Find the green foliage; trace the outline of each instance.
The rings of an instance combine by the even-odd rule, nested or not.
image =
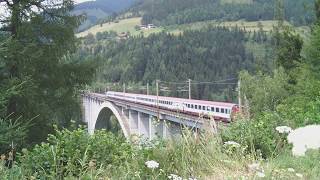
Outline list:
[[[319,62],[320,52],[319,48],[320,46],[320,25],[315,25],[313,29],[312,35],[310,39],[310,42],[307,47],[307,52],[306,63],[309,67],[312,72],[313,72],[314,76],[320,79],[319,77],[320,67],[320,60]]]
[[[309,66],[304,66],[299,68],[299,75],[297,79],[297,84],[292,88],[294,95],[288,97],[282,104],[277,107],[277,111],[284,117],[294,122],[296,126],[302,126],[312,124],[318,124],[320,121],[320,82],[317,76],[315,76],[316,72],[312,72],[309,68]]]
[[[255,176],[247,172],[246,166],[253,162],[260,161],[268,177],[275,176],[279,169],[295,168],[297,172],[303,173],[307,177],[318,177],[318,153],[307,153],[307,156],[298,159],[291,156],[287,150],[288,146],[280,135],[275,132],[274,127],[280,120],[275,114],[266,114],[256,119],[257,124],[249,121],[237,122],[228,131],[223,133],[222,140],[237,140],[241,145],[240,147],[234,146],[223,145],[220,138],[206,133],[195,134],[189,130],[183,131],[181,138],[165,141],[166,142],[157,140],[151,141],[141,139],[130,144],[122,137],[118,137],[105,131],[98,131],[93,135],[90,136],[85,129],[79,128],[73,131],[65,130],[57,130],[55,135],[50,135],[48,139],[48,143],[42,143],[29,150],[24,149],[18,156],[18,161],[11,169],[7,169],[4,165],[4,161],[0,160],[0,173],[1,179],[15,180],[22,179],[138,179],[168,179],[169,174],[176,174],[184,178],[210,179],[219,178],[238,178],[243,177],[250,178]],[[284,151],[274,158],[269,158],[269,161],[261,161],[260,155],[256,156],[257,153],[250,154],[251,147],[259,152],[264,156],[277,153],[283,147]],[[154,169],[149,168],[144,164],[151,159],[159,163],[159,167]],[[287,177],[291,177],[292,175],[286,173],[280,176]]]
[[[228,21],[244,19],[248,21],[269,20],[275,19],[274,18],[275,1],[256,0],[245,3],[234,3],[236,2],[227,3],[223,0],[164,0],[160,1],[144,0],[138,6],[134,7],[132,11],[143,11],[144,12],[142,23],[152,23],[165,25],[172,24],[182,24],[199,21],[210,20]],[[313,2],[308,0],[284,0],[284,11],[286,12],[284,15],[285,20],[289,21],[293,24],[300,25],[304,25],[312,23],[315,18],[312,10]]]
[[[20,116],[22,121],[26,121],[34,118],[34,125],[29,129],[28,142],[39,142],[45,138],[52,129],[50,125],[54,122],[62,126],[68,126],[71,119],[79,119],[80,106],[78,101],[77,92],[82,85],[90,82],[93,72],[93,65],[87,61],[79,61],[71,55],[75,50],[78,41],[74,35],[74,31],[78,26],[82,18],[69,13],[73,6],[73,1],[67,0],[60,5],[58,1],[54,1],[49,5],[41,1],[27,0],[29,1],[15,1],[2,4],[8,8],[8,19],[0,18],[5,22],[1,31],[3,33],[3,39],[0,45],[0,90],[6,90],[7,96],[5,102],[1,108],[1,118],[10,114],[14,120]],[[40,9],[35,12],[36,6]],[[54,4],[56,8],[52,8],[53,2]]]
[[[296,173],[302,174],[303,178],[306,179],[319,179],[320,171],[320,167],[319,163],[317,163],[320,159],[320,152],[316,150],[312,150],[307,152],[306,156],[298,157],[294,157],[290,154],[291,153],[286,151],[282,153],[278,156],[269,160],[268,162],[268,166],[269,166],[266,170],[266,172],[267,176],[272,177],[276,177],[280,179],[295,179],[297,178]],[[288,170],[289,168],[294,169],[294,172],[289,172]]]
[[[288,73],[298,66],[301,62],[301,58],[300,54],[302,49],[303,43],[303,41],[301,37],[297,34],[287,29],[283,32],[279,33],[279,37],[275,37],[279,39],[277,46],[277,59],[276,61],[278,66],[279,66],[283,67],[286,71]]]
[[[242,98],[248,100],[248,104],[245,104],[245,108],[254,116],[259,114],[265,111],[274,111],[279,104],[289,95],[287,88],[288,76],[281,67],[279,70],[275,70],[272,76],[260,74],[255,75],[251,75],[247,72],[242,72],[240,76],[242,83],[241,88],[243,96]]]
[[[246,38],[244,31],[236,28],[231,30],[227,28],[219,27],[208,27],[200,30],[186,31],[178,36],[165,33],[153,34],[146,38],[141,36],[131,38],[125,41],[118,42],[110,41],[100,41],[94,46],[85,46],[77,53],[83,55],[82,59],[92,57],[92,51],[100,64],[96,74],[98,82],[105,83],[126,83],[127,85],[131,83],[140,84],[152,84],[157,79],[164,81],[185,81],[189,78],[195,81],[215,81],[225,79],[235,78],[240,69],[252,70],[252,64],[253,58],[251,53],[247,53],[244,44]],[[192,96],[195,98],[201,98],[212,99],[215,95],[219,95],[223,101],[232,101],[234,96],[230,89],[235,88],[235,80],[226,85],[224,84],[212,85],[202,85],[194,88]],[[174,90],[179,88],[175,86],[170,86],[172,93],[169,95],[180,96],[187,95]]]
[[[223,141],[233,141],[237,142],[243,146],[246,147],[247,153],[251,152],[256,155],[256,157],[270,158],[276,155],[283,150],[284,145],[286,145],[285,136],[280,135],[275,129],[278,126],[286,124],[286,122],[278,115],[274,113],[270,112],[268,113],[264,113],[252,119],[240,119],[236,121],[229,127],[224,129],[221,134]]]
[[[10,150],[12,143],[15,147],[17,145],[19,146],[14,148],[21,148],[22,145],[25,145],[25,138],[27,137],[28,129],[30,125],[31,124],[24,123],[20,120],[19,119],[14,121],[8,118],[6,119],[0,119],[0,135],[1,133],[0,140],[0,154],[5,153],[7,153],[8,150]]]
[[[55,135],[49,135],[48,139],[48,143],[44,143],[35,146],[32,150],[28,151],[24,150],[22,155],[19,158],[19,165],[24,171],[23,173],[28,176],[34,176],[39,178],[44,177],[56,179],[60,179],[64,177],[73,177],[71,176],[82,177],[86,173],[90,172],[90,169],[100,168],[105,167],[110,164],[117,166],[127,159],[131,159],[132,147],[121,137],[117,137],[110,133],[107,133],[103,131],[97,131],[94,136],[89,136],[87,132],[83,129],[80,128],[73,131],[71,131],[64,129],[60,131],[56,130]]]
[[[18,162],[10,169],[6,169],[1,163],[0,166],[1,179],[27,179],[31,178],[44,179],[72,179],[76,178],[83,179],[97,179],[101,178],[122,179],[166,179],[171,174],[176,174],[184,178],[195,177],[203,177],[212,172],[216,171],[216,165],[221,163],[221,159],[228,159],[228,156],[222,153],[224,150],[217,139],[208,134],[204,134],[196,136],[190,131],[185,131],[184,135],[179,139],[165,142],[157,140],[151,141],[141,139],[136,145],[128,143],[123,137],[118,137],[105,131],[98,131],[93,135],[90,136],[84,129],[80,128],[70,131],[65,129],[56,131],[55,135],[49,135],[48,142],[37,145],[30,150],[23,149],[21,154],[17,156]],[[151,159],[159,163],[159,167],[154,169],[149,168],[144,164]],[[232,157],[236,157],[234,153]]]

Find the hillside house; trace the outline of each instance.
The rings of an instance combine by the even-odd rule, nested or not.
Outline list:
[[[118,34],[118,39],[121,40],[125,40],[129,38],[129,37],[128,33],[124,32],[122,32]]]

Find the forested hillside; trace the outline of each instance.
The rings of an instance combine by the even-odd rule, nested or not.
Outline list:
[[[224,0],[140,0],[135,7],[132,8],[132,11],[143,12],[143,23],[153,23],[158,25],[181,24],[199,21],[212,20],[228,21],[244,19],[248,21],[268,20],[272,20],[275,16],[279,15],[276,8],[278,1],[270,0],[238,0],[234,1]],[[314,0],[284,0],[283,4],[279,4],[284,7],[284,16],[286,20],[295,25],[302,25],[309,24],[314,21],[313,4]]]
[[[87,18],[85,22],[84,21],[80,27],[79,26],[79,31],[82,31],[93,25],[95,25],[100,20],[102,20],[110,16],[115,16],[120,12],[128,8],[133,4],[135,0],[115,0],[117,1],[111,0],[97,0],[95,1],[90,1],[77,4],[72,12],[77,15],[82,14],[86,14]]]
[[[97,73],[98,82],[109,83],[138,83],[143,84],[155,82],[156,78],[163,81],[183,81],[189,78],[195,81],[214,81],[224,79],[236,78],[238,73],[242,69],[253,70],[253,54],[246,51],[245,43],[248,37],[244,31],[235,28],[231,30],[227,28],[219,27],[208,27],[200,30],[186,31],[182,34],[177,36],[165,33],[153,34],[148,37],[138,36],[121,42],[107,40],[115,34],[111,33],[98,33],[96,37],[87,37],[84,48],[79,51],[79,56],[86,57],[90,57],[92,52],[101,59],[101,66]],[[194,88],[193,96],[196,98],[211,99],[219,99],[231,102],[233,95],[232,89],[237,85],[203,85]],[[255,38],[260,38],[260,42],[265,41],[266,36],[257,33],[251,36]],[[180,94],[173,90],[171,94],[176,96]],[[236,79],[229,83],[237,83]],[[220,95],[220,97],[213,96]]]

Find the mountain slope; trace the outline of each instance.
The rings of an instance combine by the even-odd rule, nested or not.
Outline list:
[[[73,13],[78,15],[81,14],[86,14],[87,16],[87,20],[80,26],[79,31],[82,31],[97,23],[99,19],[105,19],[106,17],[111,15],[122,11],[130,7],[135,1],[136,0],[99,0],[95,1],[91,1],[80,3],[76,5],[74,11],[73,9]]]
[[[230,21],[235,21],[243,19],[249,21],[269,20],[273,20],[275,16],[275,0],[157,0],[140,0],[131,10],[135,12],[144,12],[142,21],[144,24],[151,23],[161,25],[183,24],[192,22],[209,20]],[[313,5],[314,1],[312,0],[284,0],[284,5],[285,19],[295,25],[303,25],[310,24],[314,19]]]

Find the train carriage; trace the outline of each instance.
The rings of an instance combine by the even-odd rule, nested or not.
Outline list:
[[[162,96],[158,96],[138,94],[126,93],[109,91],[106,93],[107,97],[108,97],[125,101],[128,101],[154,107],[157,107],[168,110],[192,115],[197,116],[201,115],[208,118],[210,117],[214,117],[214,119],[219,120],[230,122],[234,114],[239,111],[237,104],[232,103],[218,102],[198,100],[187,99],[168,97]]]

